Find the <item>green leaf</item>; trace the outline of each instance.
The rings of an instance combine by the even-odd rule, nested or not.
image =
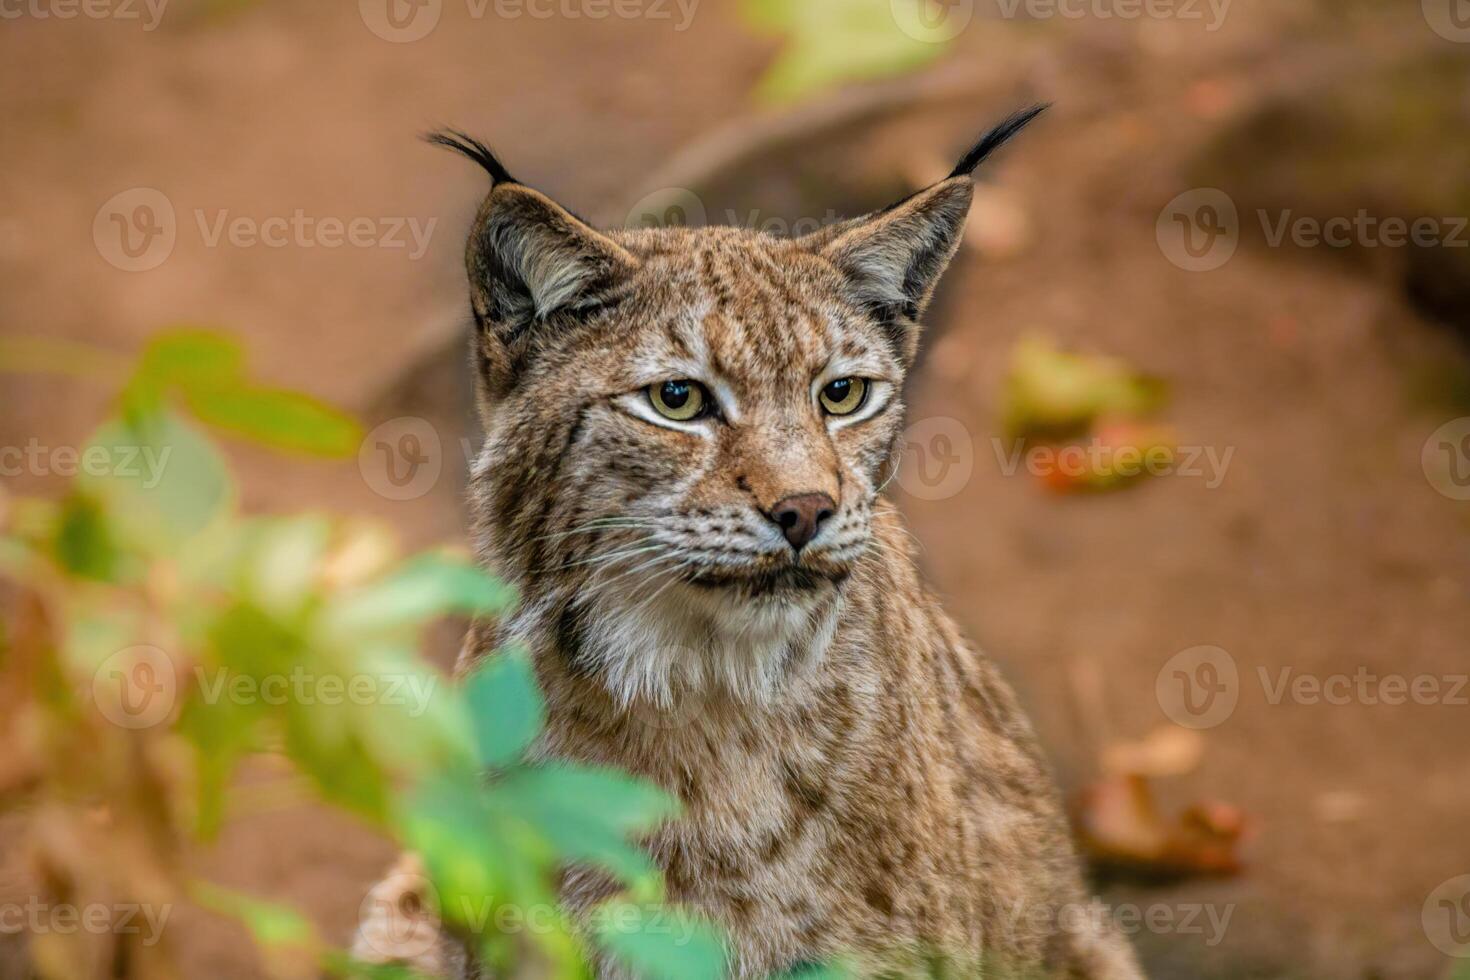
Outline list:
[[[307,395],[291,391],[221,382],[214,384],[188,387],[184,393],[185,401],[192,414],[205,423],[270,447],[329,457],[345,457],[356,453],[362,437],[361,427],[349,416]]]
[[[322,968],[328,975],[354,980],[433,980],[425,975],[408,967],[394,964],[370,964],[355,960],[340,951],[333,950],[327,952],[323,958]]]
[[[389,815],[392,790],[387,773],[379,765],[356,728],[356,706],[349,704],[305,703],[292,698],[286,705],[286,747],[291,756],[327,799],[375,822],[385,822]]]
[[[233,488],[225,464],[211,443],[171,414],[159,414],[139,423],[112,422],[99,429],[82,452],[77,487],[94,498],[105,508],[110,524],[126,543],[148,554],[171,553],[222,517],[233,501]]]
[[[679,807],[674,798],[653,784],[614,770],[567,764],[556,764],[527,770],[515,774],[499,785],[508,793],[514,793],[517,804],[539,812],[547,812],[559,808],[586,815],[589,819],[623,834],[651,831],[665,821],[678,815]]]
[[[102,508],[93,498],[79,494],[72,494],[62,505],[53,543],[57,560],[68,571],[80,577],[103,581],[113,581],[118,574],[122,556],[113,540]]]
[[[496,816],[486,807],[478,773],[452,770],[435,774],[408,798],[400,822],[403,841],[420,856],[437,891],[442,915],[449,920],[477,926],[467,920],[487,901],[526,901],[526,882],[532,885],[553,858],[549,848],[532,837],[506,835],[498,826]]]
[[[762,100],[775,103],[790,102],[845,81],[886,77],[913,71],[937,59],[946,50],[946,38],[941,34],[915,36],[918,20],[901,28],[890,0],[803,0],[799,3],[776,4],[769,0],[744,0],[743,13],[756,29],[785,33],[788,44],[757,85],[756,95]]]
[[[221,333],[197,329],[176,329],[157,334],[144,350],[138,368],[122,396],[124,418],[136,421],[159,413],[168,393],[180,393],[192,414],[205,423],[274,448],[332,457],[354,454],[362,437],[360,427],[351,417],[307,395],[253,384],[245,376],[243,355],[237,343]]]
[[[191,890],[193,897],[201,906],[238,920],[248,929],[257,943],[267,948],[298,947],[313,945],[316,940],[315,930],[308,919],[290,906],[256,899],[236,891],[205,882],[196,882]]]
[[[497,768],[519,761],[539,733],[544,721],[544,709],[542,699],[529,658],[523,650],[510,650],[489,657],[465,683],[465,694],[474,732],[477,760],[485,768]]]
[[[770,33],[774,33],[790,29],[796,17],[795,5],[788,0],[743,0],[739,9],[741,17],[752,27],[759,31]]]
[[[1156,411],[1165,401],[1167,386],[1160,380],[1137,371],[1119,358],[1061,351],[1043,338],[1028,336],[1018,341],[1013,348],[1003,396],[1006,430],[1014,437],[1034,434],[1063,435],[1083,429],[1099,417],[1136,418]]]
[[[321,563],[330,541],[332,528],[328,519],[320,515],[300,515],[295,517],[260,520],[242,526],[235,555],[235,585],[242,594],[277,616],[287,617],[299,612],[307,605],[318,598]]]
[[[136,375],[160,386],[175,385],[194,387],[220,383],[239,376],[243,370],[244,356],[237,342],[222,332],[195,328],[173,328],[154,335],[141,356]]]
[[[186,702],[178,723],[178,731],[194,746],[197,755],[196,832],[205,840],[213,839],[223,826],[226,798],[238,763],[251,750],[257,748],[255,724],[263,713],[258,702],[237,703],[227,696],[209,703],[198,693]]]
[[[843,966],[831,964],[803,964],[781,974],[778,980],[854,980],[856,974],[851,970]]]
[[[140,356],[137,366],[120,399],[123,418],[136,423],[158,414],[162,410],[165,395],[176,387],[199,386],[227,381],[239,375],[244,358],[237,344],[223,334],[199,329],[177,329],[160,332],[152,337]]]
[[[456,614],[473,616],[500,613],[510,606],[515,595],[512,590],[469,562],[430,552],[413,559],[385,579],[342,599],[331,613],[335,628],[367,632],[376,632],[397,627],[420,625],[438,616]]]
[[[715,929],[676,908],[651,908],[626,902],[615,901],[602,904],[593,914],[594,930],[602,945],[644,980],[717,980],[726,976],[727,957],[723,943]]]
[[[657,788],[614,771],[564,765],[515,770],[492,786],[488,801],[509,819],[521,820],[547,839],[556,849],[561,860],[591,862],[611,872],[621,880],[643,888],[658,872],[646,853],[628,841],[633,834],[648,831],[677,813],[677,802]]]

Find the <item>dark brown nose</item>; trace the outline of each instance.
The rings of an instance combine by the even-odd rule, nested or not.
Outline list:
[[[767,516],[780,527],[789,543],[798,551],[816,536],[822,523],[835,512],[836,504],[826,493],[806,493],[787,497],[778,502]]]

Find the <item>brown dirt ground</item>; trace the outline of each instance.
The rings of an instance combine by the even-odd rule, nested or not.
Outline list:
[[[1246,874],[1230,880],[1110,886],[1110,901],[1234,909],[1223,943],[1209,948],[1198,934],[1138,936],[1155,977],[1442,977],[1451,965],[1425,938],[1419,911],[1431,888],[1470,869],[1470,707],[1269,704],[1256,672],[1450,674],[1467,670],[1470,510],[1432,491],[1419,467],[1420,446],[1452,412],[1415,406],[1408,379],[1426,364],[1464,364],[1463,354],[1375,277],[1313,255],[1248,247],[1213,274],[1184,273],[1163,258],[1153,233],[1162,204],[1189,186],[1189,160],[1233,116],[1359,51],[1424,31],[1417,9],[1239,0],[1218,33],[1184,22],[974,22],[951,58],[1005,68],[1009,79],[960,112],[953,107],[885,135],[942,160],[976,125],[1033,96],[1061,105],[990,173],[1030,218],[1031,245],[1006,262],[963,252],[935,309],[935,340],[911,393],[914,418],[952,416],[973,436],[974,476],[957,495],[931,503],[900,493],[929,573],[955,613],[1020,687],[1069,790],[1097,776],[1099,748],[1162,724],[1154,678],[1174,652],[1209,643],[1231,652],[1244,681],[1230,720],[1207,732],[1203,764],[1160,788],[1169,807],[1213,797],[1242,805],[1256,824]],[[214,5],[176,0],[154,33],[123,22],[11,20],[0,35],[5,181],[0,184],[0,321],[7,332],[34,332],[133,350],[163,324],[212,323],[236,329],[267,377],[361,409],[372,419],[427,414],[445,434],[449,473],[427,497],[395,504],[371,493],[354,466],[299,463],[236,449],[250,508],[321,506],[388,519],[419,544],[461,536],[459,434],[470,432],[452,359],[434,354],[446,312],[461,303],[460,244],[481,184],[469,169],[414,142],[417,131],[448,122],[491,139],[525,178],[587,211],[614,215],[675,148],[739,114],[773,47],[742,29],[725,3],[707,0],[684,34],[665,21],[471,20],[456,2],[426,40],[389,45],[366,30],[355,3]],[[1235,451],[1224,483],[1164,477],[1115,495],[1062,498],[1000,471],[991,443],[1006,352],[1018,335],[1037,328],[1069,345],[1121,355],[1171,381],[1167,420],[1190,442]],[[305,907],[330,936],[347,936],[366,886],[391,857],[391,847],[343,819],[306,807],[241,820],[201,862],[223,882]],[[205,247],[193,209],[248,215],[413,216],[441,219],[423,260],[388,250]],[[181,215],[177,249],[159,269],[132,275],[106,265],[89,241],[94,212],[116,191],[141,184],[165,191]],[[0,444],[76,444],[105,406],[101,393],[65,381],[5,379]],[[254,978],[262,969],[235,928],[186,910],[177,933],[189,977]],[[403,366],[427,353],[431,369],[405,388]],[[45,492],[48,480],[21,478],[14,489]]]

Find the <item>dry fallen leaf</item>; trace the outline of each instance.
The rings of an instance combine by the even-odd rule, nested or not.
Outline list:
[[[1130,742],[1119,742],[1107,747],[1103,754],[1103,765],[1108,772],[1116,776],[1134,774],[1150,777],[1179,776],[1195,770],[1204,752],[1204,739],[1198,731],[1175,725],[1165,725],[1155,729],[1141,740]]]
[[[1146,777],[1136,774],[1106,777],[1080,794],[1075,820],[1084,849],[1095,864],[1147,877],[1180,877],[1196,875],[1226,875],[1238,873],[1243,866],[1238,852],[1248,829],[1244,813],[1238,807],[1214,801],[1195,804],[1171,820],[1161,815]]]
[[[1048,488],[1057,492],[1102,491],[1121,488],[1145,476],[1166,474],[1173,468],[1177,438],[1169,427],[1122,420],[1099,423],[1087,441],[1066,443],[1055,448],[1055,463],[1041,471],[1042,482]]]

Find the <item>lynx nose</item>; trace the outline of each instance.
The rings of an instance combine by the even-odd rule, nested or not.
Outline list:
[[[788,542],[798,551],[815,537],[824,521],[832,516],[836,508],[836,502],[825,493],[806,493],[786,497],[778,502],[768,513],[769,519],[779,526]]]

